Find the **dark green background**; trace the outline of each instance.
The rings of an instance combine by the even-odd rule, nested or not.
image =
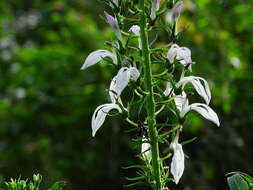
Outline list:
[[[122,185],[127,184],[124,176],[134,176],[135,172],[122,169],[122,167],[137,162],[134,156],[139,150],[133,148],[130,135],[125,132],[129,125],[118,117],[107,120],[97,134],[96,139],[91,137],[90,121],[92,113],[97,106],[108,101],[106,90],[115,72],[110,66],[98,65],[83,71],[79,69],[89,52],[98,49],[104,49],[104,40],[111,40],[114,34],[101,17],[103,10],[108,9],[102,1],[88,0],[0,0],[0,183],[12,177],[31,177],[33,173],[41,173],[44,177],[43,186],[47,186],[57,180],[65,180],[67,184],[66,190],[122,189]],[[185,0],[186,8],[182,14],[180,22],[188,28],[180,44],[189,47],[192,51],[192,59],[197,63],[193,66],[194,74],[208,79],[211,87],[213,96],[211,105],[218,114],[221,122],[221,127],[217,128],[211,123],[194,114],[190,115],[181,140],[187,140],[196,136],[198,140],[184,146],[184,151],[189,157],[186,161],[186,168],[179,185],[172,188],[180,190],[227,190],[225,174],[231,171],[239,170],[253,175],[253,117],[252,113],[253,101],[253,1],[249,0],[207,0],[189,1]]]

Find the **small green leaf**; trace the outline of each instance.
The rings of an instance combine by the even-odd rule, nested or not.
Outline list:
[[[249,190],[249,187],[247,183],[239,174],[236,174],[232,176],[227,178],[228,183],[230,190]]]
[[[136,181],[143,180],[147,177],[143,176],[139,176],[137,177],[127,178],[129,177],[125,178],[130,181]]]
[[[65,185],[65,182],[57,182],[48,190],[62,190]]]

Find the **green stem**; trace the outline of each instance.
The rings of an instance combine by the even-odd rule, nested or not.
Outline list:
[[[149,139],[151,144],[152,160],[152,171],[154,178],[155,182],[154,186],[156,190],[162,190],[161,178],[160,159],[159,155],[158,138],[158,133],[156,127],[155,106],[155,102],[153,89],[152,84],[152,76],[151,65],[150,52],[148,39],[147,28],[147,19],[145,13],[145,5],[144,0],[140,0],[140,9],[141,7],[140,22],[141,33],[142,51],[143,60],[144,72],[144,76],[145,80],[144,81],[146,90],[148,93],[147,98],[147,102],[146,106],[148,121],[149,135]]]

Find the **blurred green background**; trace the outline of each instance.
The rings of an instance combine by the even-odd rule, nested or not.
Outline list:
[[[122,185],[128,184],[124,177],[135,175],[134,171],[121,169],[137,161],[134,156],[139,150],[133,148],[130,135],[125,132],[128,127],[127,123],[116,117],[107,120],[95,138],[91,138],[90,120],[95,107],[108,101],[107,88],[114,73],[110,66],[98,65],[81,72],[80,68],[88,53],[94,50],[104,48],[104,41],[112,39],[113,35],[112,31],[101,17],[104,10],[108,9],[103,1],[90,0],[0,0],[0,183],[12,177],[29,178],[34,173],[41,173],[44,177],[43,187],[48,186],[57,180],[63,180],[67,182],[66,190],[123,189]],[[225,174],[231,171],[239,170],[253,175],[253,65],[253,0],[201,0],[195,1],[185,0],[185,9],[181,16],[180,23],[188,28],[180,45],[189,47],[192,51],[192,59],[197,63],[193,66],[194,74],[207,78],[212,89],[213,98],[211,106],[216,110],[221,121],[221,127],[218,128],[193,113],[188,121],[182,139],[186,140],[196,136],[198,140],[184,146],[184,151],[190,157],[186,161],[186,168],[183,177],[178,186],[172,189],[185,190],[206,190],[227,189]]]

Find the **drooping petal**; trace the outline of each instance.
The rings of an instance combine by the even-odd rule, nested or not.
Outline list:
[[[109,90],[109,94],[112,102],[115,103],[118,99],[119,101],[120,96],[122,92],[126,87],[128,84],[130,80],[136,81],[139,77],[140,74],[138,70],[134,67],[129,67],[131,68],[126,67],[122,67],[118,72],[116,76],[112,79]]]
[[[182,8],[183,4],[182,1],[180,1],[176,3],[172,10],[172,22],[176,23],[180,15]]]
[[[153,21],[156,17],[156,11],[159,10],[160,0],[152,0],[151,15],[150,16]]]
[[[99,50],[95,51],[89,54],[84,63],[82,67],[81,66],[81,70],[83,70],[101,61],[103,58],[108,57],[112,58],[114,64],[117,64],[117,60],[115,55],[111,52],[107,50]]]
[[[98,129],[101,127],[105,120],[107,114],[110,110],[115,109],[119,111],[120,113],[122,112],[120,108],[117,104],[103,104],[96,108],[96,109],[93,114],[92,119],[92,124],[91,122],[92,128],[92,136],[94,137]]]
[[[150,143],[146,142],[143,142],[141,148],[141,152],[143,157],[146,161],[151,162],[152,156],[151,151],[151,147]],[[143,141],[147,141],[148,140],[144,137],[143,136]]]
[[[195,103],[193,104],[192,104],[183,109],[183,110],[180,114],[181,117],[184,117],[186,114],[187,113],[191,110],[193,110],[197,112],[201,115],[206,119],[211,121],[217,125],[218,127],[220,124],[219,119],[216,113],[208,106],[204,104],[199,103]]]
[[[170,148],[172,148],[174,152],[172,159],[171,168],[171,172],[175,181],[176,185],[178,183],[183,174],[184,170],[184,153],[182,147],[182,145],[178,143],[178,137],[179,133],[178,133],[174,140],[170,145]]]
[[[184,77],[180,79],[180,80],[176,85],[177,89],[178,88],[181,86],[185,87],[184,86],[188,83],[191,83],[194,87],[198,94],[205,100],[206,104],[209,104],[211,99],[211,95],[210,88],[206,80],[201,77],[189,76],[188,77]],[[204,85],[201,83],[202,81],[204,84]]]
[[[111,26],[114,30],[117,37],[119,41],[122,41],[122,37],[120,27],[119,29],[119,25],[117,19],[110,15],[105,11],[104,13],[107,21]]]

